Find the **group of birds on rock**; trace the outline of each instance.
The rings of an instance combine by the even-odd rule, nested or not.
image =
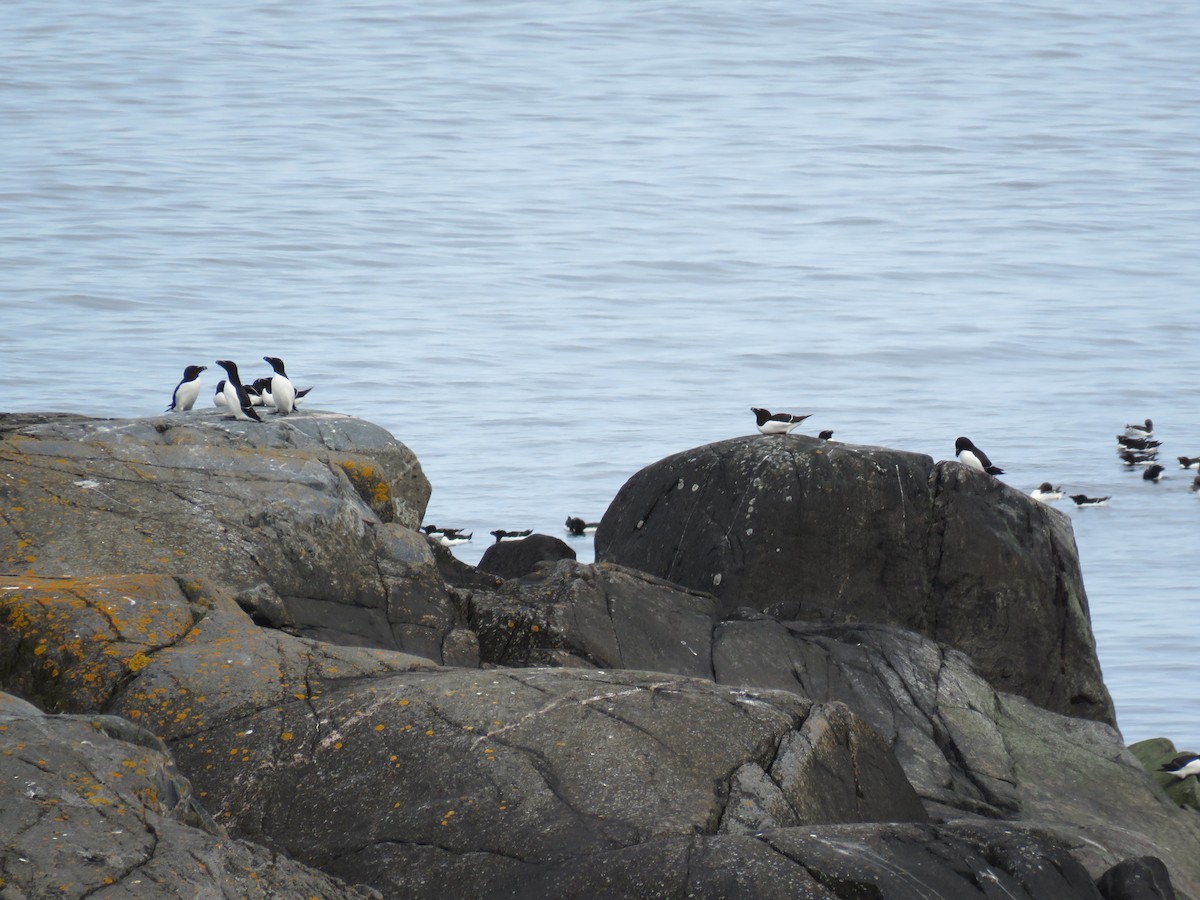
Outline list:
[[[273,374],[256,380],[248,386],[241,382],[237,365],[231,360],[217,360],[216,364],[225,370],[227,377],[218,382],[213,399],[214,406],[227,409],[235,420],[262,421],[254,407],[272,407],[278,415],[293,413],[312,388],[297,390],[287,375],[283,360],[277,357],[264,356],[263,360],[271,366]],[[191,410],[199,396],[201,373],[207,370],[206,366],[189,365],[185,368],[182,378],[174,390],[167,412]]]

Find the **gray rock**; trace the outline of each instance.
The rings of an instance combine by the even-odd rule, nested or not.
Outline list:
[[[576,558],[575,550],[560,539],[549,535],[534,533],[523,539],[493,543],[485,551],[477,566],[478,570],[504,579],[524,576],[534,571],[535,567],[541,563]]]
[[[1125,860],[1104,873],[1096,884],[1104,900],[1175,900],[1176,894],[1171,884],[1169,874],[1163,862],[1155,856],[1146,856],[1133,859]]]
[[[0,546],[3,571],[49,576],[77,576],[132,573],[213,575],[238,592],[261,623],[334,642],[403,650],[442,660],[441,643],[461,622],[426,539],[415,532],[431,490],[413,453],[384,430],[359,419],[314,411],[285,417],[265,416],[262,424],[227,420],[215,409],[146,419],[100,420],[74,416],[0,416],[0,460],[8,476],[0,484],[8,527]]]
[[[934,464],[929,457],[882,448],[835,444],[798,435],[741,437],[678,453],[640,471],[623,486],[606,513],[596,534],[596,560],[620,564],[717,596],[725,613],[743,606],[813,623],[877,623],[918,632],[969,653],[981,673],[997,688],[1025,696],[1051,710],[1113,723],[1113,705],[1101,678],[1074,542],[1067,517],[992,478],[952,462]]]
[[[357,898],[379,896],[267,851],[263,847],[229,838],[196,801],[189,782],[180,774],[159,739],[123,720],[107,716],[49,716],[23,711],[0,714],[0,828],[6,839],[0,855],[0,889],[5,897],[242,897],[251,898],[292,897]],[[9,695],[0,695],[0,709],[13,710],[21,704]]]
[[[616,566],[588,566],[566,559],[523,578],[509,580],[496,591],[473,590],[468,599],[468,622],[479,636],[483,661],[499,665],[578,664],[604,668],[641,669],[708,678],[712,677],[711,653],[712,631],[717,618],[717,603],[711,595],[684,591],[667,582]]]

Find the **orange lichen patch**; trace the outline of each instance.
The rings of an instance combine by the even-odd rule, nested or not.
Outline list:
[[[15,657],[8,661],[21,671],[18,686],[54,709],[92,708],[105,702],[113,688],[128,674],[148,667],[153,652],[181,638],[194,624],[190,606],[173,579],[160,576],[136,575],[83,578],[32,578],[0,577],[0,643],[14,648]]]
[[[376,464],[366,460],[348,457],[330,460],[333,464],[338,466],[348,477],[356,492],[370,507],[384,518],[390,520],[390,508],[392,500],[392,492],[391,485],[384,472],[380,470]]]

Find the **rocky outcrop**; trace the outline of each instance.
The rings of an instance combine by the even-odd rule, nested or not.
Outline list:
[[[576,558],[576,552],[561,539],[546,534],[532,534],[525,538],[517,540],[495,542],[486,549],[477,567],[481,571],[503,578],[514,578],[529,574],[539,563]]]
[[[736,438],[673,455],[636,473],[619,491],[596,533],[596,556],[718,597],[725,613],[743,606],[810,623],[877,623],[909,629],[965,651],[995,688],[1027,697],[1050,710],[1114,723],[1113,707],[1100,673],[1072,531],[1067,517],[988,476],[952,462],[934,464],[929,457],[877,447],[861,447],[792,435]]]
[[[412,529],[424,500],[406,449],[367,424],[313,413],[249,426],[202,414],[134,422],[99,422],[70,417],[0,417],[0,452],[19,477],[0,478],[0,686],[37,705],[0,695],[0,716],[39,717],[38,709],[136,723],[163,740],[154,788],[187,800],[152,809],[227,843],[250,838],[274,854],[277,895],[341,896],[339,885],[302,887],[306,864],[398,897],[521,896],[1106,897],[1200,895],[1196,816],[1170,802],[1103,722],[1063,716],[999,688],[1004,681],[956,649],[891,623],[859,622],[803,595],[773,598],[767,615],[708,588],[688,588],[622,565],[536,560],[507,580],[464,565]],[[923,575],[885,546],[860,548],[876,574],[853,572],[854,593],[912,575],[945,604],[979,589],[953,573],[1065,545],[1054,521],[1031,512],[1032,550],[1004,487],[930,464],[925,479],[897,477],[929,502]],[[998,640],[1023,633],[997,624],[1004,608],[1038,615],[1055,628],[1072,621],[1070,565],[1064,566],[1060,593],[1036,607],[1034,574],[1002,591],[984,631]],[[863,489],[876,505],[861,524],[911,529],[916,505],[889,519],[886,483],[857,484],[860,451],[847,450],[809,497]],[[80,819],[77,831],[97,853],[128,853],[96,822]],[[931,598],[924,611],[950,631],[959,613],[941,613]],[[1078,651],[1068,627],[1055,665]],[[196,850],[215,869],[243,864]],[[790,439],[752,450],[774,460]],[[18,785],[12,778],[1,787],[0,811]],[[684,559],[691,550],[681,537],[671,551]]]
[[[0,416],[0,531],[0,571],[46,576],[212,573],[238,592],[262,622],[332,642],[404,650],[439,660],[459,652],[458,617],[425,538],[416,531],[431,490],[413,453],[381,428],[351,417],[317,411],[286,417],[265,416],[263,423],[231,421],[213,409],[151,419],[99,420],[75,416]]]
[[[716,599],[612,564],[583,565],[565,562],[492,591],[475,591],[470,600],[470,620],[478,633],[484,658],[498,662],[644,668],[648,658],[657,657],[656,670],[711,678],[732,686],[789,691],[822,703],[841,703],[864,719],[887,743],[931,815],[944,822],[977,817],[1039,829],[1067,841],[1096,875],[1132,856],[1161,855],[1170,858],[1176,881],[1200,897],[1200,865],[1189,848],[1200,844],[1200,819],[1171,807],[1141,761],[1123,747],[1119,732],[1105,724],[1066,717],[1041,709],[1020,697],[999,692],[978,674],[969,656],[914,633],[879,625],[827,625],[783,621],[747,608],[722,618]],[[1163,762],[1175,753],[1164,741],[1152,757]],[[641,640],[621,641],[620,635],[637,635]]]
[[[0,809],[0,834],[4,835],[0,859],[0,892],[6,897],[237,897],[252,898],[293,897],[353,898],[380,897],[374,891],[349,887],[338,880],[248,842],[231,839],[196,802],[189,781],[179,773],[161,741],[145,730],[115,716],[47,716],[6,694],[0,694],[0,784],[5,787]]]

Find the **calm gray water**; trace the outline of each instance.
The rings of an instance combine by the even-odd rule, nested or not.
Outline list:
[[[186,363],[208,364],[206,397],[218,378],[212,360],[228,356],[257,376],[263,354],[281,355],[316,407],[360,415],[384,425],[417,452],[435,488],[427,520],[476,530],[529,527],[559,535],[568,513],[597,520],[628,475],[667,454],[752,430],[751,404],[812,414],[811,430],[950,458],[956,435],[970,434],[1024,491],[1047,479],[1113,499],[1108,509],[1072,510],[1102,661],[1127,741],[1163,734],[1200,751],[1195,569],[1200,502],[1185,471],[1152,486],[1116,463],[1113,437],[1126,422],[1154,417],[1165,456],[1200,455],[1197,228],[1200,205],[1200,12],[1190,3],[1059,0],[1008,3],[458,2],[191,3],[135,0],[117,5],[12,0],[0,5],[0,408],[128,416],[160,413]],[[487,544],[479,538],[459,555],[475,562]]]

